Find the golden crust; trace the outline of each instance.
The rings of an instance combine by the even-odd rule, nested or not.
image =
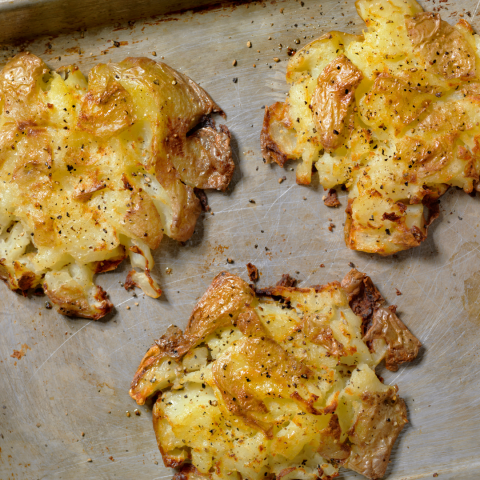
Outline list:
[[[154,265],[151,250],[158,248],[164,234],[183,242],[191,237],[202,208],[193,188],[227,189],[234,170],[228,129],[222,125],[218,131],[209,116],[222,111],[204,90],[187,77],[164,64],[144,58],[127,58],[123,62],[98,65],[91,70],[87,80],[74,65],[51,71],[39,57],[24,52],[9,61],[0,73],[1,102],[0,153],[0,177],[3,187],[0,197],[0,245],[1,275],[10,288],[24,290],[43,286],[60,313],[99,319],[113,307],[93,281],[93,274],[114,269],[128,253],[133,268],[126,283],[128,289],[138,285],[147,295],[158,297],[161,291],[151,273]]]
[[[372,479],[381,478],[385,471],[394,442],[406,422],[406,406],[396,393],[398,389],[381,384],[373,369],[384,358],[389,369],[416,357],[420,343],[396,316],[393,308],[384,308],[385,301],[368,276],[353,269],[343,281],[310,288],[295,288],[287,275],[277,286],[253,292],[243,280],[226,272],[219,274],[195,307],[184,332],[173,326],[148,350],[137,371],[130,390],[130,396],[142,405],[149,397],[159,396],[153,408],[153,422],[159,448],[166,466],[181,468],[174,478],[220,480],[231,475],[256,480],[262,478],[277,479],[298,474],[303,478],[327,480],[337,476],[338,466],[344,465]]]
[[[416,0],[392,0],[386,3],[358,0],[355,7],[369,29],[360,38],[338,32],[331,32],[308,44],[291,59],[287,68],[287,81],[292,84],[286,100],[266,108],[261,138],[264,159],[284,165],[287,160],[302,159],[297,168],[297,184],[311,184],[312,170],[318,172],[320,184],[329,191],[339,185],[345,185],[349,193],[345,227],[345,245],[354,250],[387,255],[418,246],[427,238],[428,226],[438,215],[438,199],[451,186],[461,187],[467,194],[479,189],[480,157],[478,153],[479,123],[479,104],[477,35],[464,19],[453,27],[443,21],[438,13],[423,12]]]
[[[313,413],[318,413],[313,406],[315,398],[303,384],[303,379],[311,378],[315,373],[285,351],[279,344],[267,336],[254,338],[247,338],[221,355],[213,365],[212,370],[213,378],[216,386],[222,395],[225,406],[232,414],[243,418],[245,422],[263,431],[267,438],[273,438],[273,424],[269,424],[262,419],[268,411],[262,399],[269,395],[285,398],[291,398],[307,406],[307,410]],[[263,376],[268,376],[269,381],[265,384]]]

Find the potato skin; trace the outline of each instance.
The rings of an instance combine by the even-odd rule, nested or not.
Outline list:
[[[336,149],[344,143],[344,133],[348,126],[348,119],[352,113],[352,107],[355,102],[355,91],[363,78],[362,73],[345,55],[341,55],[327,65],[317,79],[317,85],[311,101],[311,107],[315,124],[319,133],[320,140],[325,150],[331,151]]]
[[[288,160],[302,160],[297,167],[297,184],[311,184],[312,171],[318,172],[320,184],[328,191],[342,184],[349,191],[344,235],[347,247],[358,251],[388,255],[419,246],[427,238],[429,226],[438,215],[438,200],[451,185],[461,188],[468,194],[479,189],[480,158],[477,146],[480,136],[479,115],[477,35],[464,19],[453,26],[442,20],[439,13],[424,12],[416,0],[393,0],[385,3],[368,0],[357,0],[355,7],[368,28],[361,37],[339,32],[330,32],[306,45],[288,62],[286,79],[291,85],[287,100],[266,108],[260,141],[264,160],[284,166]]]
[[[475,51],[461,33],[442,19],[438,13],[422,12],[412,16],[407,16],[405,22],[408,34],[414,47],[429,65],[432,70],[448,79],[460,78],[467,80],[474,78],[476,74]],[[472,30],[468,23],[464,22],[467,29]]]
[[[113,309],[103,291],[93,283],[93,274],[115,269],[128,254],[133,267],[126,286],[142,288],[146,294],[156,298],[162,293],[160,288],[150,273],[154,266],[151,251],[158,248],[164,234],[183,243],[191,237],[202,208],[194,188],[226,190],[234,172],[228,127],[216,128],[210,114],[222,111],[204,90],[186,76],[161,63],[145,58],[128,58],[121,62],[97,65],[90,72],[87,80],[75,66],[63,67],[56,72],[50,70],[41,59],[24,51],[10,60],[0,73],[1,106],[0,149],[0,177],[5,187],[0,194],[0,240],[6,242],[0,252],[2,278],[11,289],[43,288],[61,314],[98,319]]]
[[[294,279],[285,274],[276,286],[254,290],[241,279],[227,272],[218,275],[194,308],[184,332],[174,325],[149,349],[137,370],[129,394],[139,405],[156,398],[153,408],[153,426],[165,466],[179,469],[174,478],[219,480],[231,476],[256,480],[281,478],[293,473],[309,479],[329,480],[338,475],[338,466],[342,465],[373,479],[381,478],[386,470],[393,444],[407,421],[406,405],[398,395],[396,387],[383,385],[374,372],[375,366],[384,358],[388,369],[396,370],[398,364],[415,359],[421,344],[395,314],[394,307],[384,307],[385,301],[368,276],[353,269],[339,282],[308,288],[296,288]],[[329,395],[322,393],[322,381]]]

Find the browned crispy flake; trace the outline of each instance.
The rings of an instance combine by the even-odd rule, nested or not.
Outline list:
[[[208,204],[208,200],[207,196],[203,190],[199,188],[194,188],[194,192],[198,199],[199,199],[202,211],[206,212],[210,211],[210,207]]]
[[[46,294],[55,306],[59,313],[71,316],[75,316],[97,320],[103,317],[113,309],[113,305],[109,300],[105,291],[99,286],[93,286],[95,303],[91,303],[86,292],[77,284],[76,286],[68,285],[62,285],[57,288],[51,289],[45,282],[43,287]]]
[[[276,284],[277,287],[295,287],[297,282],[297,280],[293,277],[288,274],[283,274],[281,280],[279,280]]]
[[[82,181],[75,186],[74,191],[72,197],[76,200],[85,202],[89,200],[95,192],[100,191],[106,188],[106,183],[98,179],[98,172],[95,171],[81,178]]]
[[[309,314],[304,316],[303,327],[303,331],[307,338],[309,338],[312,343],[323,346],[331,356],[339,357],[347,355],[343,345],[335,339],[331,328],[323,315],[319,314]]]
[[[384,299],[373,283],[371,278],[355,269],[352,269],[344,278],[341,283],[342,288],[346,291],[349,300],[350,306],[354,313],[362,317],[367,324],[370,321],[374,312],[384,304]]]
[[[175,474],[172,480],[205,480],[210,479],[210,475],[200,473],[192,464],[186,464],[181,467],[180,471]]]
[[[325,458],[336,460],[344,460],[348,458],[350,454],[350,447],[347,443],[342,443],[340,438],[342,434],[342,431],[339,423],[337,414],[332,414],[327,428],[322,433],[320,440],[320,444],[318,452]]]
[[[133,288],[138,287],[137,283],[135,282],[134,278],[133,278],[136,272],[135,270],[130,270],[128,274],[124,283],[124,286],[125,290],[129,291],[135,289]]]
[[[101,273],[111,271],[116,269],[121,262],[125,259],[127,255],[123,246],[121,246],[121,253],[116,257],[106,260],[95,262],[94,273]]]
[[[393,212],[384,212],[382,216],[382,220],[396,221],[402,218]]]
[[[324,200],[324,204],[329,207],[338,207],[340,204],[337,194],[336,190],[332,188],[328,190],[328,193]]]

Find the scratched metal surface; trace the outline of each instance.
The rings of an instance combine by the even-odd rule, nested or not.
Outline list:
[[[410,422],[397,443],[388,472],[389,480],[428,478],[437,472],[440,479],[474,479],[480,470],[480,365],[477,346],[480,323],[480,247],[478,238],[480,200],[451,189],[442,200],[442,212],[423,246],[388,259],[353,252],[345,248],[342,231],[344,196],[341,209],[326,209],[321,200],[323,192],[317,183],[310,187],[295,186],[293,171],[263,164],[258,146],[264,106],[284,97],[285,91],[286,48],[299,38],[302,45],[330,29],[358,32],[363,27],[354,10],[353,1],[324,0],[322,6],[315,0],[294,1],[286,0],[168,16],[129,24],[92,28],[83,33],[39,38],[22,46],[45,59],[53,67],[75,62],[86,73],[95,63],[122,59],[129,55],[144,55],[164,60],[200,83],[227,112],[237,169],[229,192],[208,194],[213,213],[200,218],[195,234],[185,247],[167,239],[155,255],[157,275],[165,292],[160,300],[133,296],[121,288],[126,269],[98,277],[117,308],[104,322],[70,319],[44,308],[44,298],[23,298],[0,286],[0,479],[171,479],[171,471],[164,468],[155,441],[148,407],[141,407],[141,416],[125,416],[136,407],[128,395],[129,384],[144,352],[171,322],[183,327],[194,304],[217,272],[225,268],[246,278],[245,263],[254,262],[261,272],[261,286],[272,285],[285,271],[296,275],[304,286],[342,279],[352,261],[359,269],[368,272],[389,302],[397,304],[401,317],[425,345],[419,359],[395,373],[383,372],[387,383],[397,383],[408,405]],[[478,17],[472,18],[479,8],[474,0],[454,1],[440,4],[445,19],[455,21],[461,13],[480,29]],[[1,64],[21,47],[6,47],[1,52]],[[25,353],[21,359],[12,357],[14,349]],[[115,49],[112,41],[128,42]],[[331,220],[336,226],[332,233],[328,229]],[[430,8],[439,6],[434,1],[426,3]],[[359,478],[344,472],[342,478]],[[226,264],[226,257],[234,259],[235,264]],[[280,184],[277,179],[285,175],[287,180]]]

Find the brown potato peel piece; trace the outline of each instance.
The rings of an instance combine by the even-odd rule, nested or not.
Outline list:
[[[267,162],[276,162],[279,166],[284,166],[287,161],[296,158],[293,152],[296,142],[295,135],[291,130],[292,124],[285,103],[278,102],[270,106],[266,106],[262,130],[260,139],[262,154]]]
[[[105,65],[100,65],[93,68],[89,74],[89,88],[83,100],[77,125],[79,129],[100,137],[113,135],[122,131],[135,123],[136,119],[134,102],[131,96],[119,82],[115,80],[113,72]]]
[[[417,357],[421,343],[411,333],[395,313],[395,309],[391,306],[388,308],[379,308],[374,312],[371,325],[364,338],[365,341],[372,342],[378,339],[384,340],[387,344],[388,348],[385,360],[386,368],[392,371],[398,371],[398,365],[404,362],[411,361]]]
[[[364,394],[361,398],[361,410],[354,425],[349,433],[349,439],[351,443],[351,452],[344,465],[349,468],[371,479],[379,479],[383,477],[387,468],[390,455],[393,445],[404,426],[408,423],[406,406],[404,400],[398,397],[394,388],[384,393]]]
[[[342,281],[342,287],[347,291],[350,305],[353,311],[364,319],[364,329],[368,328],[364,336],[364,341],[371,343],[373,352],[375,350],[374,341],[380,339],[388,345],[385,360],[386,369],[397,372],[399,364],[414,360],[417,356],[421,345],[420,341],[410,332],[396,314],[396,307],[392,306],[387,308],[383,307],[385,301],[368,276],[356,270],[352,269]]]

